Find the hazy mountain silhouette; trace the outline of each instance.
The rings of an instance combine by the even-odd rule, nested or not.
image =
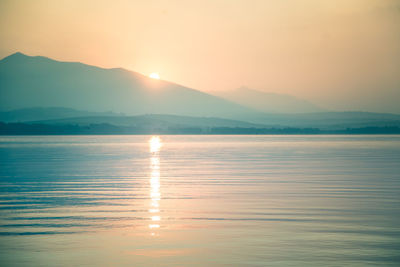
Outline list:
[[[4,110],[37,107],[61,107],[100,112],[121,112],[131,115],[154,113],[199,116],[213,116],[233,118],[238,114],[254,113],[253,110],[211,95],[173,83],[160,80],[155,80],[138,73],[119,68],[107,69],[71,62],[62,62],[39,56],[35,57],[28,56],[21,53],[16,53],[0,60],[0,109]]]
[[[313,113],[291,114],[270,114],[262,113],[250,116],[246,115],[238,115],[235,120],[212,117],[204,117],[182,116],[162,114],[153,114],[133,116],[127,116],[123,114],[100,112],[95,112],[81,111],[68,108],[54,108],[33,108],[0,112],[0,121],[7,122],[16,122],[41,123],[55,125],[79,125],[83,126],[93,124],[108,124],[118,126],[128,126],[147,127],[147,126],[178,127],[242,127],[246,128],[251,127],[261,128],[268,127],[283,128],[288,127],[305,128],[317,128],[333,130],[350,128],[369,127],[400,127],[400,115],[391,114],[360,112],[327,112]]]
[[[217,94],[217,95],[237,103],[251,108],[262,112],[271,113],[301,113],[320,112],[324,110],[308,101],[294,97],[289,95],[272,93],[263,92],[252,89],[245,87],[240,87],[240,88],[233,90],[221,92]]]
[[[101,124],[119,125],[134,121],[146,120],[175,126],[180,125],[186,127],[197,126],[208,127],[299,127],[329,129],[342,129],[356,127],[400,127],[400,115],[362,112],[325,112],[301,113],[321,110],[311,103],[288,96],[259,92],[246,88],[239,89],[228,98],[240,103],[234,103],[228,100],[169,82],[152,79],[146,76],[123,69],[104,69],[79,63],[61,62],[42,57],[32,57],[17,53],[0,60],[0,112],[0,122],[19,122],[51,120],[62,120],[79,125],[83,122]],[[157,114],[180,115],[172,116],[156,117],[161,115],[130,117],[130,115]],[[235,119],[235,122],[224,121],[219,118]],[[285,112],[285,114],[271,112]],[[192,117],[206,117],[197,119]]]
[[[246,120],[252,122],[277,127],[287,126],[290,127],[315,127],[323,129],[341,129],[357,127],[372,127],[376,126],[378,127],[391,126],[400,127],[400,115],[396,114],[361,112],[356,112],[320,112],[310,113],[288,114],[264,114],[252,116],[250,120]],[[239,115],[236,119],[243,120]]]
[[[55,107],[51,107],[49,108],[29,108],[21,109],[6,111],[0,111],[0,121],[7,122],[23,122],[36,121],[57,119],[77,117],[100,116],[121,116],[121,114],[106,112],[98,113],[100,112],[94,112],[82,111],[69,108]]]
[[[349,120],[339,120],[343,125],[321,124],[316,118],[320,118],[321,113],[315,113],[315,118],[301,116],[297,118],[296,122],[301,126],[268,125],[249,123],[241,121],[209,117],[196,117],[156,114],[134,116],[100,115],[99,115],[47,120],[7,122],[0,122],[0,135],[60,135],[103,134],[400,134],[400,123],[395,121],[396,117],[391,121],[383,121],[379,120],[374,122],[369,119],[364,122],[358,120],[358,124],[354,124],[354,116],[365,116],[364,112],[360,114],[355,113],[351,115]],[[288,119],[293,121],[293,118],[280,114],[280,123],[291,123]],[[333,114],[327,113],[321,115],[327,117],[337,118],[339,114]],[[72,115],[73,113],[83,115],[89,112],[83,112],[67,110]],[[46,115],[45,108],[41,108],[42,113]],[[314,125],[314,127],[305,127],[308,124]],[[23,114],[23,113],[16,111],[16,114]],[[375,126],[368,126],[371,122]],[[31,109],[33,114],[38,113]],[[53,107],[48,110],[56,110]],[[318,124],[323,127],[315,127]],[[334,118],[331,123],[335,123]],[[350,114],[342,113],[347,116]]]
[[[108,124],[117,126],[152,127],[243,127],[248,128],[253,127],[257,128],[265,127],[265,125],[251,123],[235,120],[226,119],[211,117],[195,117],[159,114],[148,114],[150,115],[128,116],[91,116],[85,117],[67,118],[51,120],[32,121],[29,123],[38,123],[50,125],[74,125],[85,126],[93,124]]]

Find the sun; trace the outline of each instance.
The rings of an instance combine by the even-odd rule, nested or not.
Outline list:
[[[154,72],[149,75],[150,78],[159,80],[160,78],[159,74]]]

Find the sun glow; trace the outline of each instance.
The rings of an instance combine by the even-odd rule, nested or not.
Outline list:
[[[159,74],[154,72],[155,73],[152,73],[148,76],[153,79],[159,80],[160,78]]]

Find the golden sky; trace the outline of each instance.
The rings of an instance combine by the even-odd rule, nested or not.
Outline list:
[[[169,0],[118,1],[51,0],[0,0],[0,58],[18,51],[31,55],[41,55],[64,61],[76,61],[104,67],[122,67],[145,74],[158,71],[161,78],[204,91],[212,92],[237,88],[243,85],[263,91],[289,94],[307,99],[326,108],[342,110],[362,110],[400,113],[400,10],[400,1],[394,0],[216,0],[189,1]]]

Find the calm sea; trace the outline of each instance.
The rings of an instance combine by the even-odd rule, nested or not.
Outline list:
[[[347,266],[400,266],[400,136],[333,136],[46,136],[22,136],[0,137],[0,266]]]

